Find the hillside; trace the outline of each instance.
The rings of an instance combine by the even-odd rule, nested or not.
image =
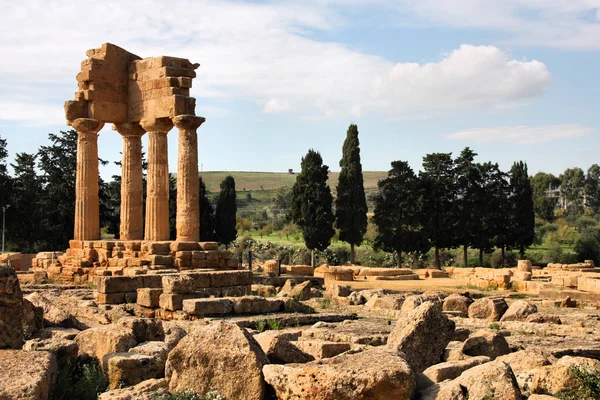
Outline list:
[[[283,186],[292,186],[296,179],[297,173],[291,174],[287,173],[267,172],[251,172],[229,171],[210,171],[206,172],[201,172],[200,175],[205,183],[209,192],[218,192],[221,181],[228,175],[232,175],[236,183],[236,189],[239,191],[246,191],[269,190],[276,189]],[[366,192],[377,188],[377,182],[387,176],[387,172],[381,171],[363,171],[364,184]],[[329,172],[329,184],[335,188],[339,176],[339,172]]]

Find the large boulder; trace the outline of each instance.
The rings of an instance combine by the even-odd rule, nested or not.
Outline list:
[[[28,300],[35,306],[43,308],[44,322],[44,326],[55,327],[85,329],[86,327],[69,312],[58,307],[49,299],[39,292],[35,292],[24,297]]]
[[[453,293],[446,298],[443,303],[443,311],[460,312],[461,316],[466,317],[468,313],[469,306],[473,303],[472,299],[466,296],[457,293]]]
[[[5,400],[19,400],[23,399],[46,400],[48,399],[52,386],[56,380],[57,374],[57,365],[55,356],[48,352],[34,352],[14,350],[0,350],[0,399]]]
[[[137,341],[139,343],[150,341],[161,341],[165,339],[165,333],[163,328],[162,321],[150,318],[142,318],[133,317],[129,318],[120,318],[115,325],[131,330]]]
[[[421,372],[431,365],[439,363],[446,347],[452,338],[456,324],[447,318],[442,312],[439,305],[432,302],[426,302],[421,305],[398,320],[388,338],[388,346],[405,354],[406,360],[416,372]]]
[[[129,386],[134,385],[149,379],[160,378],[164,373],[164,365],[160,369],[160,365],[153,356],[143,354],[127,352],[128,353],[112,353],[105,355],[102,361],[102,365],[109,382],[109,389],[117,389],[123,385]]]
[[[278,399],[283,400],[301,399],[306,400],[406,400],[410,399],[415,388],[415,377],[407,362],[396,354],[394,350],[384,347],[378,347],[354,354],[346,354],[323,360],[304,364],[266,365],[263,369],[266,381],[274,388]]]
[[[265,385],[262,372],[262,367],[268,363],[268,359],[258,344],[247,331],[234,324],[225,322],[220,322],[206,326],[197,328],[188,333],[169,354],[165,372],[170,392],[189,390],[204,394],[213,388],[228,398],[233,399],[262,400],[265,393]]]
[[[151,379],[142,382],[134,386],[126,388],[113,390],[100,394],[97,400],[155,400],[170,395],[167,389],[168,385],[165,379]]]
[[[465,399],[506,400],[521,400],[522,398],[520,391],[513,373],[508,364],[498,361],[493,361],[469,369],[464,372],[456,379],[433,385],[420,393],[422,400],[461,400]]]
[[[300,331],[295,330],[290,332],[268,331],[255,335],[254,338],[267,356],[270,362],[276,364],[299,363],[306,363],[315,359],[310,355],[301,350],[290,342],[298,339],[301,333]]]
[[[537,312],[537,307],[533,304],[524,300],[517,300],[511,304],[499,321],[521,321],[525,320],[528,316]]]
[[[144,342],[130,349],[129,348],[129,353],[135,353],[150,356],[153,358],[153,362],[155,365],[154,370],[160,371],[159,372],[156,377],[160,378],[164,377],[164,371],[166,362],[168,355],[172,348],[168,343],[160,341],[147,341],[149,342]]]
[[[470,305],[468,309],[468,316],[471,318],[485,319],[491,321],[499,321],[508,308],[508,306],[504,299],[499,297],[485,297],[477,300]]]
[[[510,348],[505,338],[492,330],[486,329],[482,329],[469,336],[465,342],[464,342],[461,350],[463,354],[470,356],[486,356],[492,359],[510,353]]]
[[[544,352],[538,349],[527,349],[503,355],[497,358],[498,361],[502,361],[508,364],[511,368],[517,380],[520,389],[522,393],[530,393],[533,379],[535,371],[540,367],[550,365],[554,357],[544,354]]]
[[[0,349],[22,349],[24,335],[22,322],[24,313],[23,306],[23,297],[15,270],[9,267],[0,267]]]
[[[43,308],[34,306],[31,302],[26,299],[23,299],[23,320],[22,322],[24,337],[27,340],[32,338],[32,337],[43,329]]]
[[[426,388],[436,383],[457,378],[459,376],[465,371],[478,365],[491,361],[490,357],[480,356],[467,358],[469,359],[455,361],[449,361],[433,365],[418,375],[417,378],[418,389],[421,390]]]
[[[95,357],[101,362],[106,354],[113,353],[119,353],[126,352],[137,344],[136,339],[130,328],[111,326],[92,328],[81,332],[75,338],[79,348],[78,352],[79,356]]]
[[[541,394],[556,394],[561,391],[576,388],[579,383],[573,376],[572,372],[574,368],[589,370],[600,370],[600,361],[593,359],[581,357],[576,357],[566,356],[561,358],[554,364],[538,368],[534,373],[533,379],[531,385],[531,392]]]

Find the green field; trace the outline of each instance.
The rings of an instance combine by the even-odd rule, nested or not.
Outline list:
[[[201,172],[200,174],[209,192],[218,192],[220,188],[220,183],[227,175],[231,175],[235,180],[237,191],[248,191],[271,190],[284,186],[292,186],[295,182],[297,174],[270,172],[252,172],[230,171],[210,171],[206,172]],[[377,182],[387,176],[387,172],[381,171],[363,171],[364,186],[366,191],[372,190],[377,188]],[[329,172],[329,183],[334,189],[337,185],[339,172]]]

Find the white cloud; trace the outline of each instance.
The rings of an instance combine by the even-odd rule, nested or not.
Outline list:
[[[62,108],[62,102],[71,98],[76,88],[75,76],[87,50],[108,41],[121,46],[143,57],[166,55],[185,57],[200,64],[191,94],[199,99],[229,99],[263,105],[263,113],[291,111],[304,118],[315,120],[336,116],[356,116],[379,113],[387,117],[402,118],[430,112],[517,107],[541,95],[551,82],[551,76],[545,64],[539,61],[517,61],[498,47],[464,45],[439,60],[427,63],[395,63],[383,58],[350,49],[340,43],[317,41],[311,37],[314,30],[334,30],[348,22],[340,8],[317,2],[252,4],[233,1],[178,1],[146,0],[142,8],[131,2],[114,1],[92,2],[47,2],[39,0],[23,0],[17,3],[7,2],[0,6],[0,48],[11,58],[0,65],[0,86],[12,85],[37,92],[37,100],[57,109]],[[0,101],[12,102],[6,91],[0,89]],[[210,119],[209,113],[198,108],[198,112]]]
[[[461,28],[467,28],[505,32],[509,35],[508,42],[519,46],[536,45],[575,50],[600,50],[600,24],[598,24],[600,4],[600,0],[456,0],[421,0],[417,1],[407,0],[379,1],[381,5],[396,13],[402,24],[409,26],[432,24]]]
[[[584,126],[577,124],[558,124],[560,125],[536,126],[511,126],[480,128],[469,129],[444,135],[448,139],[482,143],[498,142],[514,144],[523,144],[528,145],[543,142],[547,142],[564,139],[571,139],[590,135],[593,131],[593,128]]]
[[[263,107],[263,111],[266,113],[279,113],[287,111],[289,111],[291,108],[290,104],[286,101],[283,101],[276,98],[274,98],[269,100],[265,103]]]

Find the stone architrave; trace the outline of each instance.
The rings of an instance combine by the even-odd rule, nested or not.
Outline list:
[[[104,122],[88,118],[77,118],[72,123],[73,128],[78,132],[76,175],[76,194],[74,240],[95,240],[100,239],[99,212],[99,183],[98,160],[98,132],[104,127]]]
[[[116,130],[123,137],[122,154],[121,200],[120,209],[120,240],[139,240],[143,239],[143,183],[142,160],[142,144],[141,139],[145,132],[139,124],[122,123],[113,125],[113,130]]]
[[[148,132],[148,160],[147,183],[146,210],[145,235],[144,239],[150,241],[160,241],[169,240],[169,182],[168,159],[168,146],[167,135],[173,126],[169,118],[158,118],[150,120],[142,120],[140,124],[145,131]]]
[[[177,182],[177,208],[176,221],[177,241],[199,241],[199,196],[198,151],[197,129],[205,120],[204,118],[192,115],[180,115],[173,118],[173,123],[179,129],[178,140],[178,159]]]

